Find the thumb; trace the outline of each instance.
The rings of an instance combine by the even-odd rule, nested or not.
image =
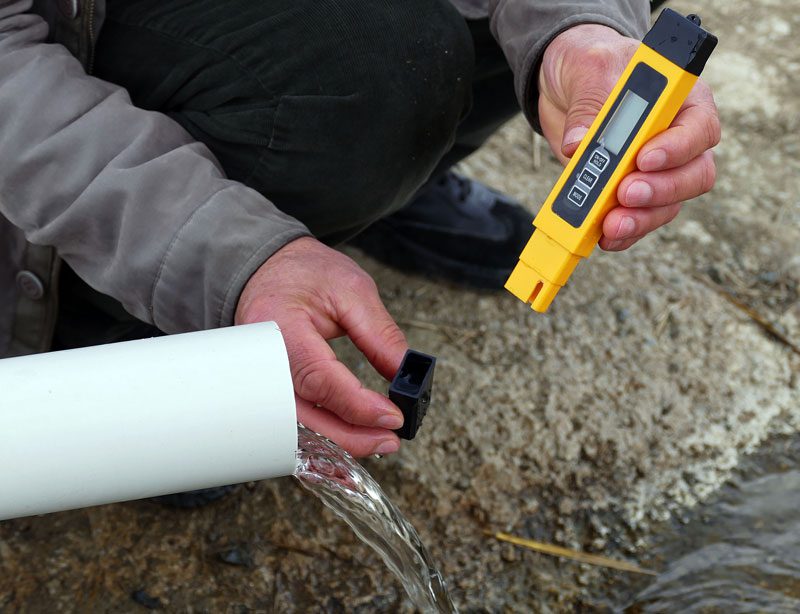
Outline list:
[[[588,131],[588,127],[584,125],[576,125],[571,127],[566,127],[561,147],[562,154],[570,159],[577,149],[580,143]]]
[[[610,91],[603,87],[594,87],[580,90],[575,99],[570,101],[566,115],[561,149],[564,156],[571,157],[575,152],[602,108]]]
[[[616,81],[639,45],[639,41],[622,36],[612,28],[597,24],[578,24],[567,29],[553,39],[546,49],[539,73],[540,95],[550,100],[554,108],[563,114],[564,119],[561,142],[561,153],[568,158],[572,156],[604,104]],[[557,147],[557,141],[550,141],[553,148]]]

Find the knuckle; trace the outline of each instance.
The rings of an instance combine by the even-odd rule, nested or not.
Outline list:
[[[373,332],[376,336],[375,338],[379,340],[379,344],[364,349],[364,353],[367,359],[371,364],[375,364],[381,354],[382,348],[392,348],[400,346],[404,347],[408,345],[404,334],[392,320],[381,325]]]
[[[678,202],[682,183],[680,174],[676,173],[671,173],[668,177],[665,187],[665,191],[663,200],[663,204],[670,204]]]
[[[314,403],[318,404],[348,423],[355,423],[358,416],[358,398],[354,397],[350,402],[342,403],[340,393],[345,387],[333,366],[332,360],[321,360],[311,361],[297,369],[294,375],[294,382],[297,393],[303,398]]]
[[[721,139],[721,123],[718,116],[715,111],[712,110],[707,120],[705,130],[706,128],[706,143],[709,148],[717,145]]]
[[[609,75],[619,62],[618,53],[616,48],[607,44],[596,44],[583,50],[580,59],[580,63],[583,69],[591,74]]]
[[[712,91],[710,86],[703,78],[697,80],[696,86],[699,90],[704,96],[710,96]]]
[[[586,116],[594,117],[601,109],[608,95],[606,88],[598,86],[592,86],[582,90],[572,107],[571,112],[572,115],[581,117]]]
[[[703,193],[709,192],[714,186],[716,179],[716,166],[713,159],[713,156],[709,156],[704,162],[702,169],[702,177],[701,184]]]
[[[349,275],[346,281],[347,286],[355,293],[362,296],[375,292],[377,292],[377,287],[373,279],[366,273],[360,270],[354,270]]]
[[[389,346],[404,345],[407,343],[404,333],[400,329],[392,320],[383,325],[380,331],[380,337],[383,341],[383,342]]]
[[[332,389],[327,376],[326,360],[309,360],[304,362],[295,370],[294,377],[294,382],[296,389],[300,396],[308,400],[325,406],[330,399]]]

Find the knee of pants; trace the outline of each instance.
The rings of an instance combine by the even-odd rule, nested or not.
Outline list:
[[[230,0],[223,5],[209,0],[185,3],[136,0],[111,10],[98,48],[98,74],[129,89],[137,105],[168,113],[214,153],[229,176],[260,191],[282,209],[305,222],[319,236],[363,226],[407,201],[452,145],[456,128],[470,105],[475,50],[466,22],[448,0],[273,0],[267,3]]]
[[[318,237],[345,237],[406,203],[424,182],[454,142],[456,128],[471,104],[471,85],[474,62],[474,48],[466,23],[447,1],[416,0],[403,2],[360,3],[360,18],[350,32],[354,44],[342,44],[335,62],[326,64],[326,69],[338,71],[337,94],[282,95],[275,113],[268,151],[252,181],[268,183],[258,188],[271,198],[280,208],[304,222]]]

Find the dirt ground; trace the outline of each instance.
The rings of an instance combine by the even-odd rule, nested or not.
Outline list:
[[[718,150],[719,180],[713,193],[687,205],[677,221],[623,254],[596,253],[581,265],[546,316],[536,314],[509,295],[467,292],[392,272],[351,252],[376,277],[388,307],[407,332],[411,346],[439,356],[433,404],[420,435],[394,456],[365,464],[415,525],[441,565],[461,611],[570,611],[601,606],[602,586],[626,580],[615,573],[552,559],[491,540],[483,531],[498,530],[635,561],[647,559],[646,540],[672,511],[701,502],[719,487],[739,459],[773,434],[794,432],[800,423],[800,358],[728,298],[745,305],[791,342],[800,344],[800,88],[800,12],[795,4],[777,1],[713,0],[693,3],[683,0],[670,5],[684,12],[697,11],[721,40],[705,74],[716,93],[725,132]],[[373,554],[290,478],[251,485],[209,508],[186,513],[138,502],[0,523],[0,611],[138,611],[144,602],[173,611],[318,611],[393,612],[407,608],[401,588]],[[541,165],[534,169],[531,132],[518,118],[464,165],[464,170],[538,208],[560,171],[542,144]],[[337,346],[360,376],[379,388],[386,388],[350,346]]]

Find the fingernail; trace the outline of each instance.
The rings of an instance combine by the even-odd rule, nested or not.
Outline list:
[[[582,126],[578,126],[571,129],[564,135],[563,142],[563,146],[566,147],[575,143],[581,141],[588,131],[588,128]]]
[[[632,183],[627,190],[626,195],[626,200],[625,204],[628,206],[640,206],[649,204],[650,201],[653,195],[653,189],[646,181],[637,180]]]
[[[634,219],[628,216],[624,216],[620,221],[618,228],[617,239],[625,239],[633,235],[635,228],[635,224]]]
[[[397,452],[399,449],[399,442],[391,440],[389,440],[381,443],[373,449],[373,454],[391,454]]]
[[[661,149],[656,149],[643,156],[641,163],[640,171],[653,171],[661,169],[666,165],[667,159],[667,155],[665,151]]]
[[[402,426],[404,421],[403,417],[395,413],[387,413],[380,417],[377,421],[377,426],[388,429],[397,429]]]

